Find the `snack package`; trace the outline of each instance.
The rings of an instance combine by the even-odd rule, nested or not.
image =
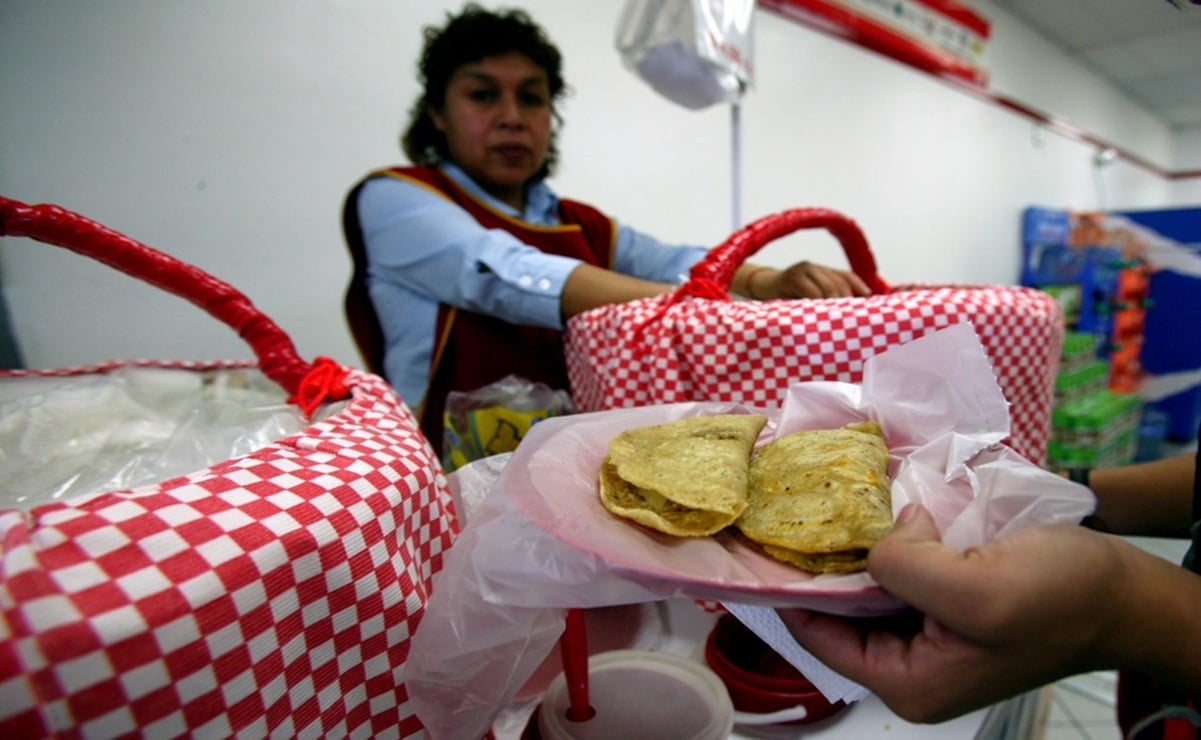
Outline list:
[[[703,414],[762,413],[769,419],[762,441],[805,429],[835,428],[867,418],[881,423],[889,446],[893,515],[912,501],[929,508],[948,546],[960,551],[1029,526],[1079,521],[1096,507],[1092,492],[1036,465],[1000,443],[1010,435],[1009,407],[976,332],[965,322],[888,350],[867,361],[862,384],[811,382],[792,385],[778,408],[764,409],[729,403],[690,402],[578,414],[539,423],[508,460],[447,554],[408,657],[406,683],[419,718],[434,738],[479,738],[558,643],[567,609],[645,603],[677,596],[771,609],[801,607],[862,617],[894,613],[905,606],[875,584],[867,573],[810,575],[739,546],[736,538],[719,535],[681,539],[643,529],[606,511],[599,500],[598,475],[610,439],[622,430]]]
[[[452,391],[448,394],[444,417],[443,466],[448,473],[472,461],[514,450],[535,423],[550,417],[573,413],[574,408],[568,392],[512,375],[486,386],[469,392]]]

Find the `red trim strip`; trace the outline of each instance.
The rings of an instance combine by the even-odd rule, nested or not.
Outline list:
[[[977,14],[969,7],[955,0],[914,0],[919,4],[923,5],[932,9],[944,16],[952,19],[962,26],[972,31],[983,38],[988,38],[990,34],[990,25],[988,21]]]
[[[825,0],[760,0],[760,4],[805,24],[851,41],[863,47],[883,54],[934,75],[946,74],[982,84],[986,80],[983,71],[949,53],[934,46],[923,44],[870,18],[865,17]]]
[[[905,63],[949,84],[963,92],[1021,115],[1071,138],[1100,148],[1113,150],[1118,157],[1164,179],[1173,180],[1201,178],[1201,169],[1170,171],[1124,148],[1109,142],[1068,122],[1045,113],[1015,99],[988,90],[976,79],[983,76],[978,71],[948,55],[936,55],[931,51],[849,13],[831,8],[832,12],[824,17],[817,17],[805,8],[813,5],[812,0],[757,0],[760,6],[833,37],[845,39],[862,47]],[[940,0],[916,0],[943,13]],[[956,14],[945,12],[949,16],[959,19]]]

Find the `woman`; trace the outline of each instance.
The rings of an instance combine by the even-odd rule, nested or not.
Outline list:
[[[589,205],[558,197],[545,182],[556,161],[557,105],[566,91],[559,50],[523,11],[489,12],[471,3],[440,28],[428,28],[418,70],[424,91],[412,109],[409,126],[402,139],[405,153],[415,165],[373,172],[350,192],[344,214],[348,241],[366,267],[362,277],[383,331],[385,376],[418,414],[427,437],[439,449],[445,400],[449,391],[476,389],[511,374],[561,389],[569,388],[560,334],[568,317],[601,305],[654,296],[673,290],[705,252],[703,246],[673,247],[619,223]],[[754,299],[868,295],[868,287],[852,273],[802,262],[785,270],[743,264],[733,278],[733,291]]]

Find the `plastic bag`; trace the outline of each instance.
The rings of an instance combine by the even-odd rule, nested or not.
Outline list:
[[[678,596],[770,607],[801,606],[860,616],[890,613],[903,606],[873,584],[867,573],[816,576],[811,590],[793,583],[806,580],[784,566],[759,557],[754,563],[735,557],[736,538],[719,536],[664,544],[607,514],[596,498],[596,475],[610,437],[621,429],[695,415],[749,410],[735,403],[684,403],[581,414],[540,424],[516,451],[448,554],[409,654],[407,684],[418,716],[434,737],[478,738],[553,648],[563,629],[565,610],[652,601]],[[881,353],[867,361],[862,385],[836,382],[800,383],[789,389],[781,409],[750,409],[769,416],[769,434],[836,426],[864,418],[880,420],[889,438],[894,512],[915,500],[930,509],[948,546],[961,550],[1027,526],[1080,520],[1094,509],[1095,500],[1089,490],[1043,469],[998,443],[1009,434],[1008,407],[984,350],[970,325],[959,324]],[[702,577],[678,576],[689,569]]]
[[[203,371],[181,368],[129,366],[106,373],[61,376],[5,378],[0,385],[0,506],[26,507],[107,490],[134,488],[199,470],[231,458],[249,454],[287,435],[298,433],[312,422],[298,408],[286,402],[286,393],[254,368],[225,368]],[[341,408],[338,404],[321,409],[318,420]]]
[[[513,375],[509,375],[489,385],[467,392],[452,391],[447,396],[444,419],[443,464],[448,473],[470,462],[514,450],[535,423],[550,417],[573,413],[574,407],[569,393]]]
[[[701,109],[717,103],[728,103],[738,100],[751,81],[753,0],[628,0],[619,19],[615,42],[625,64],[658,92],[674,102],[692,109]]]

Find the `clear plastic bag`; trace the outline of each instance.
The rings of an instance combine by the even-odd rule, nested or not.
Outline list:
[[[619,19],[615,44],[627,66],[659,93],[676,103],[692,109],[701,109],[717,103],[736,102],[751,82],[752,24],[755,3],[751,0],[628,0]]]
[[[514,450],[534,424],[547,418],[573,413],[574,407],[569,393],[513,375],[472,391],[448,393],[444,415],[443,464],[447,473],[474,461]]]
[[[311,421],[295,406],[286,402],[287,394],[255,368],[200,370],[130,366],[103,373],[62,376],[6,378],[0,389],[0,507],[28,507],[101,491],[133,488],[203,469],[221,461],[249,454],[308,425]],[[322,409],[323,417],[336,408]]]

